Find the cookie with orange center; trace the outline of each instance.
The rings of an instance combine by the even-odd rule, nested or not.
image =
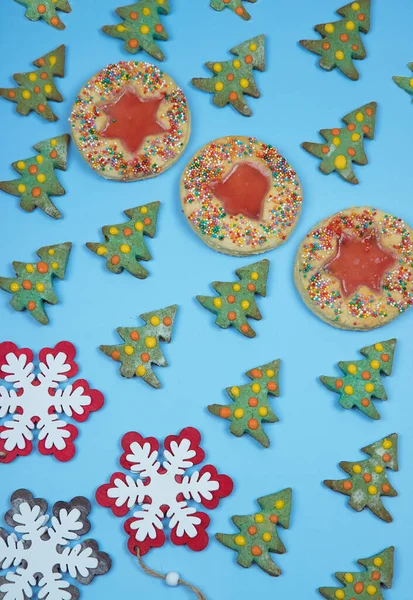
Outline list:
[[[190,114],[186,98],[181,88],[164,72],[157,67],[148,63],[134,61],[122,62],[109,65],[92,77],[80,91],[75,101],[70,118],[72,136],[82,156],[94,171],[105,178],[120,181],[135,181],[157,176],[162,173],[175,163],[184,151],[190,135]]]
[[[307,235],[299,246],[294,267],[294,277],[296,286],[305,303],[315,315],[335,327],[351,330],[369,330],[386,324],[406,311],[413,303],[413,230],[401,219],[383,211],[370,207],[352,207],[341,211],[318,223]]]
[[[257,254],[273,249],[284,243],[292,233],[300,215],[303,199],[300,181],[295,171],[286,160],[272,145],[268,145],[255,139],[241,136],[228,136],[209,143],[196,153],[186,167],[181,180],[181,202],[184,213],[190,226],[203,242],[216,251],[235,256],[243,256]]]

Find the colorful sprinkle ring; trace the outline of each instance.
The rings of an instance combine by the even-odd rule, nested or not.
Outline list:
[[[195,233],[209,246],[219,252],[236,256],[258,254],[274,248],[285,242],[294,229],[301,211],[302,193],[298,176],[286,160],[273,146],[262,143],[254,138],[229,136],[215,140],[205,146],[191,159],[184,172],[181,181],[181,200],[183,211]]]
[[[353,207],[344,210],[322,221],[311,230],[299,246],[296,259],[294,276],[297,288],[307,306],[320,318],[335,327],[352,330],[369,330],[386,324],[408,309],[413,303],[413,230],[397,217],[371,207]]]
[[[102,177],[119,181],[133,181],[157,176],[173,165],[185,149],[190,133],[190,113],[184,93],[169,76],[155,66],[144,62],[130,61],[109,65],[93,77],[80,91],[75,101],[70,118],[72,136],[82,155],[90,166]]]

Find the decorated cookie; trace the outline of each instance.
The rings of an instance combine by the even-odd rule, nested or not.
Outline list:
[[[207,62],[206,67],[214,74],[210,78],[192,78],[192,84],[197,88],[214,94],[213,101],[216,106],[221,107],[230,104],[244,116],[251,116],[252,112],[243,96],[247,95],[257,98],[261,96],[255,82],[253,70],[265,71],[265,36],[261,35],[244,42],[229,51],[239,58],[216,62]]]
[[[37,143],[34,147],[38,154],[33,157],[12,163],[14,170],[19,174],[19,178],[11,181],[0,182],[0,189],[9,194],[20,197],[20,206],[27,212],[31,212],[37,207],[53,218],[61,218],[62,214],[51,201],[50,196],[62,196],[66,192],[59,182],[55,174],[55,169],[66,170],[69,135],[63,135]]]
[[[408,77],[394,76],[393,79],[397,85],[411,96],[413,96],[413,77]],[[408,64],[409,69],[413,72],[413,62],[412,62]],[[412,102],[413,104],[413,100],[412,98]]]
[[[168,365],[160,347],[160,341],[171,342],[174,321],[178,307],[174,305],[163,309],[140,315],[146,324],[140,327],[118,327],[117,332],[125,343],[114,345],[101,345],[99,349],[112,359],[121,363],[120,372],[123,377],[130,378],[137,376],[153,387],[160,388],[161,384],[152,369],[152,364],[164,367]]]
[[[71,8],[68,0],[16,0],[14,1],[26,7],[25,16],[32,21],[36,21],[42,19],[48,24],[57,29],[61,30],[65,29],[65,26],[58,16],[57,11],[61,11],[67,13],[71,12]]]
[[[105,33],[113,37],[123,40],[125,50],[130,53],[135,54],[142,49],[155,59],[164,60],[165,56],[155,41],[166,41],[168,36],[160,20],[160,15],[167,15],[170,9],[169,0],[139,0],[138,2],[117,9],[116,12],[122,20],[122,23],[115,25],[107,25],[102,28]]]
[[[319,65],[325,70],[330,71],[337,67],[344,75],[353,80],[359,80],[359,74],[352,60],[360,60],[365,58],[367,54],[360,33],[368,34],[370,27],[370,0],[360,0],[347,4],[336,11],[342,18],[341,20],[324,24],[316,25],[315,30],[322,38],[318,40],[301,40],[300,44],[310,51],[320,56]]]
[[[380,419],[380,415],[371,398],[387,400],[387,395],[381,380],[381,374],[391,375],[393,364],[396,339],[392,339],[362,348],[360,353],[367,358],[356,361],[342,361],[337,364],[345,376],[340,378],[320,376],[322,383],[330,390],[340,394],[339,402],[342,407],[348,409],[355,407],[372,419]]]
[[[21,600],[35,597],[50,600],[77,600],[81,592],[74,582],[84,585],[90,584],[95,576],[104,575],[110,570],[112,562],[108,554],[99,550],[98,543],[93,539],[79,540],[89,532],[91,527],[88,517],[91,510],[90,502],[84,497],[78,495],[69,502],[58,501],[49,511],[47,502],[41,498],[35,498],[27,489],[21,489],[14,492],[11,498],[11,508],[3,518],[9,529],[0,528],[0,592],[4,600]],[[94,597],[85,593],[85,599]]]
[[[65,72],[65,46],[62,45],[38,59],[32,62],[37,67],[36,71],[25,73],[17,73],[13,77],[20,87],[14,88],[0,88],[0,96],[17,104],[16,110],[21,115],[26,116],[33,111],[48,121],[55,121],[59,119],[53,112],[48,103],[48,100],[58,102],[62,102],[63,98],[57,88],[54,80],[54,76],[63,77]]]
[[[240,136],[220,138],[206,145],[192,157],[182,176],[180,192],[183,211],[195,233],[211,248],[222,253],[238,256],[257,254],[277,247],[286,241],[294,229],[300,215],[303,197],[300,182],[296,173],[286,160],[273,146],[265,144],[253,138]]]
[[[17,311],[23,311],[27,309],[33,318],[45,325],[50,321],[45,311],[44,302],[51,304],[57,304],[58,300],[53,287],[53,276],[64,279],[67,264],[72,246],[70,242],[60,244],[42,247],[37,251],[40,261],[36,263],[26,263],[15,261],[12,264],[17,276],[10,278],[0,277],[0,289],[12,294],[10,304]]]
[[[255,294],[266,297],[267,280],[269,267],[269,261],[265,260],[237,269],[236,274],[240,281],[235,283],[213,282],[212,286],[220,295],[213,297],[197,296],[197,299],[203,307],[216,315],[216,324],[224,329],[232,326],[249,339],[255,337],[256,333],[248,322],[248,317],[260,321],[262,317],[255,300]]]
[[[344,179],[353,184],[358,184],[359,182],[353,170],[353,163],[360,165],[366,165],[368,160],[364,150],[364,138],[374,139],[377,103],[371,102],[347,114],[343,119],[347,127],[320,130],[320,134],[325,139],[326,143],[316,143],[306,142],[302,144],[303,148],[322,161],[319,168],[325,175],[335,171]]]
[[[236,14],[245,20],[249,20],[251,17],[247,10],[245,8],[243,2],[255,3],[258,0],[210,0],[210,6],[217,11],[221,11],[228,7],[231,10]]]
[[[154,237],[156,230],[157,218],[160,202],[154,202],[123,211],[130,220],[121,224],[103,227],[102,231],[104,238],[104,243],[94,243],[90,242],[86,244],[88,248],[106,260],[106,268],[113,273],[120,274],[124,269],[141,280],[148,276],[148,272],[145,267],[141,265],[139,261],[143,260],[147,261],[151,259],[151,255],[146,246],[144,236]]]
[[[278,379],[280,364],[280,360],[276,360],[264,365],[250,370],[246,374],[253,382],[240,386],[227,387],[226,391],[233,403],[226,405],[215,404],[208,406],[208,410],[213,414],[222,418],[227,419],[231,422],[230,431],[238,437],[247,433],[265,447],[269,447],[270,443],[262,424],[279,422],[272,409],[269,400],[269,394],[279,397]]]
[[[279,576],[282,572],[272,559],[270,553],[284,554],[286,550],[279,536],[277,526],[278,525],[288,530],[290,523],[290,516],[292,505],[292,488],[287,488],[280,492],[262,497],[257,500],[261,510],[257,513],[244,516],[233,516],[232,521],[239,530],[239,534],[216,534],[217,540],[229,548],[238,552],[237,563],[247,569],[254,563],[271,576]]]
[[[340,468],[351,477],[344,480],[325,480],[324,484],[332,490],[351,497],[348,505],[359,513],[367,506],[377,517],[387,522],[392,522],[392,517],[382,504],[381,496],[398,496],[387,477],[386,469],[398,471],[397,446],[398,434],[393,434],[362,449],[370,458],[362,461],[354,462],[340,462]]]
[[[340,587],[327,587],[319,588],[320,595],[329,600],[343,600],[352,598],[357,595],[358,600],[383,600],[381,585],[391,589],[393,579],[394,565],[394,547],[390,547],[385,550],[369,558],[358,560],[358,564],[364,567],[366,571],[360,572],[339,572],[335,573],[335,577],[341,583]]]
[[[87,420],[91,412],[98,411],[103,405],[104,399],[101,391],[91,388],[86,380],[78,379],[67,385],[63,385],[69,379],[75,377],[79,368],[75,361],[76,349],[70,342],[62,341],[53,348],[42,348],[38,355],[38,369],[33,365],[34,353],[28,348],[18,348],[13,342],[4,342],[0,344],[0,378],[6,383],[0,387],[0,462],[9,463],[19,456],[27,456],[32,452],[34,432],[38,432],[38,451],[43,455],[52,455],[61,462],[71,461],[75,454],[75,446],[74,442],[78,435],[78,428],[69,421],[83,422]],[[8,383],[12,383],[14,389],[6,387]]]
[[[371,207],[352,207],[339,212],[317,224],[307,235],[299,246],[296,259],[294,276],[297,288],[307,306],[321,319],[338,328],[354,330],[368,330],[386,324],[408,309],[413,303],[413,231],[399,218]]]
[[[83,157],[96,172],[106,178],[121,181],[134,181],[159,175],[175,163],[185,149],[190,133],[190,113],[184,93],[168,75],[153,65],[141,62],[130,61],[109,65],[90,79],[88,83],[81,89],[73,107],[70,119],[73,138]]]

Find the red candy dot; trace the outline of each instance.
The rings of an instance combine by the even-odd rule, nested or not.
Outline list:
[[[155,32],[160,33],[163,31],[163,26],[161,24],[157,24],[154,29],[155,29]]]
[[[261,370],[259,369],[252,369],[251,371],[251,375],[255,378],[262,378],[263,374]]]
[[[227,75],[227,80],[229,81],[233,81],[234,79],[234,74],[231,73]]]
[[[140,338],[139,332],[137,331],[132,331],[130,334],[130,338],[134,341],[138,341]]]
[[[352,50],[354,51],[358,51],[359,47],[357,44],[353,44],[352,46]]]
[[[348,490],[347,491],[351,490],[353,486],[352,487],[352,483],[348,480],[344,482],[343,485],[344,490]]]
[[[241,7],[237,7],[235,10],[235,13],[240,16],[243,15],[244,11],[245,10]]]
[[[143,222],[144,222],[144,225],[149,226],[151,223],[152,222],[150,218],[148,217],[146,217]]]
[[[130,237],[128,236],[132,235],[132,229],[128,228],[125,228],[123,231],[123,232],[126,237]]]
[[[142,353],[141,358],[142,361],[146,363],[150,360],[150,357],[148,353]]]
[[[40,74],[40,78],[43,80],[47,79],[48,76],[47,73],[43,72]]]
[[[31,165],[28,170],[29,170],[29,173],[32,174],[32,175],[37,173],[38,169],[39,168],[35,165]]]
[[[357,17],[359,21],[364,21],[365,19],[365,15],[363,14],[359,14]]]
[[[366,126],[368,125],[363,125],[362,129],[365,134],[368,134],[370,131],[370,127]]]
[[[230,321],[235,321],[236,319],[236,313],[232,311],[230,312],[229,312],[227,316]]]
[[[120,352],[118,350],[114,350],[111,355],[112,359],[115,360],[119,360],[120,358]]]
[[[51,25],[55,27],[59,24],[59,19],[55,16],[53,16],[50,20]]]
[[[134,11],[131,11],[129,15],[129,17],[133,20],[137,20],[138,18],[138,13]]]
[[[247,324],[243,324],[241,327],[241,331],[244,333],[247,333],[249,330],[249,326]]]
[[[36,198],[38,198],[41,194],[41,188],[37,187],[34,187],[31,192],[33,197]]]
[[[10,98],[14,98],[16,97],[16,93],[12,90],[9,90],[8,93],[8,97]]]
[[[369,473],[365,473],[363,476],[363,478],[366,483],[370,483],[372,481],[372,477]]]
[[[165,317],[163,320],[164,325],[169,326],[171,325],[172,321],[170,317]]]
[[[332,135],[336,136],[340,134],[340,129],[336,128],[335,128],[331,130]]]
[[[258,404],[258,399],[254,397],[250,397],[248,401],[248,405],[251,407],[256,407]]]
[[[233,91],[229,93],[229,99],[232,101],[236,101],[238,99],[238,95],[237,92]]]
[[[113,255],[111,259],[111,263],[114,265],[115,265],[119,264],[120,260],[120,257],[117,255]]]
[[[22,283],[22,285],[23,289],[27,290],[31,290],[32,288],[32,284],[30,280],[24,280]]]
[[[356,128],[355,124],[351,123],[347,126],[347,129],[350,131],[354,131]]]
[[[371,376],[370,372],[366,371],[364,371],[363,370],[362,375],[363,380],[368,380],[372,377]]]
[[[362,593],[364,590],[364,584],[361,582],[357,582],[354,586],[354,591],[358,594]]]
[[[276,391],[277,387],[277,384],[274,382],[270,381],[267,386],[268,390],[271,391]]]
[[[270,522],[274,524],[277,524],[279,520],[279,519],[277,515],[271,515],[269,518]]]
[[[253,57],[251,55],[247,55],[244,60],[245,60],[246,65],[247,64],[251,64],[253,61]]]
[[[372,580],[378,581],[380,579],[380,575],[379,571],[373,571],[371,576]]]
[[[36,303],[33,301],[29,301],[27,305],[27,308],[31,311],[33,311],[36,307]]]
[[[39,86],[35,86],[34,88],[34,92],[37,94],[40,93],[40,88]]]
[[[383,454],[382,458],[384,462],[389,462],[391,460],[391,456],[387,453]]]
[[[255,419],[250,419],[248,422],[248,427],[252,430],[257,430],[259,426],[259,424],[257,420]]]
[[[44,58],[39,58],[38,61],[37,61],[40,66],[44,66],[45,65],[45,61]]]
[[[336,389],[339,389],[343,387],[343,380],[341,379],[337,379],[335,383]]]
[[[390,489],[390,486],[387,484],[383,484],[382,487],[382,491],[385,493],[389,493]]]
[[[40,14],[44,14],[46,11],[46,6],[43,4],[39,4],[37,8],[37,9],[39,13]]]
[[[324,50],[329,50],[330,48],[330,44],[328,42],[324,42],[322,46]]]
[[[355,152],[354,148],[350,147],[351,148],[348,148],[347,152],[349,156],[354,157],[356,154],[356,150]]]
[[[346,42],[349,40],[349,35],[345,33],[344,33],[339,36],[341,41]]]
[[[46,108],[44,104],[40,103],[42,104],[37,105],[39,106],[37,107],[39,112],[44,112]]]
[[[370,401],[366,398],[363,398],[361,401],[361,405],[364,407],[368,407],[370,405]]]
[[[235,296],[231,295],[230,294],[227,298],[228,303],[234,303],[236,299]]]
[[[255,284],[251,283],[250,282],[247,286],[247,289],[252,292],[256,290],[256,288]]]
[[[262,550],[257,546],[253,546],[251,549],[251,551],[252,555],[257,557],[262,555]]]
[[[51,151],[49,156],[53,159],[55,159],[57,157],[57,153],[56,150],[53,150]]]
[[[328,154],[330,150],[329,150],[328,146],[323,146],[322,149],[322,153],[324,154]]]
[[[388,362],[389,360],[389,356],[386,354],[382,354],[381,356],[381,360],[384,362]]]
[[[44,262],[40,261],[37,265],[37,269],[39,273],[43,274],[47,273],[49,269],[48,265]]]
[[[257,528],[254,526],[250,526],[248,529],[248,533],[251,535],[255,535],[257,532]]]
[[[138,40],[134,38],[131,38],[128,43],[129,47],[133,48],[134,49],[138,47]]]
[[[372,116],[373,112],[373,111],[370,107],[366,109],[366,114],[370,117]]]

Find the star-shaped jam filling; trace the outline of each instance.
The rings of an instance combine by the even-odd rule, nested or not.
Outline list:
[[[135,154],[141,147],[143,143],[148,136],[165,132],[165,127],[157,121],[157,116],[159,108],[164,99],[163,97],[144,99],[139,96],[134,89],[126,87],[112,102],[100,105],[99,110],[104,112],[107,116],[107,121],[103,129],[98,133],[101,137],[114,139],[118,139],[129,153]]]
[[[394,255],[380,245],[375,231],[371,230],[368,234],[361,238],[343,234],[338,242],[336,255],[328,262],[324,266],[325,271],[337,278],[340,282],[343,294],[347,297],[357,291],[359,287],[363,285],[376,292],[381,292],[385,274],[395,266],[397,259]]]
[[[236,215],[241,214],[248,218],[256,220],[260,220],[264,201],[271,187],[271,178],[254,165],[247,162],[237,163],[224,180],[213,185],[212,190],[213,194],[222,202],[225,212],[230,215]]]

